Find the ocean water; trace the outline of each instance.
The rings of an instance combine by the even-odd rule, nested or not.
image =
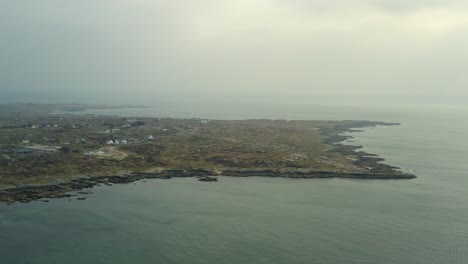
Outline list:
[[[362,132],[353,134],[354,138],[349,144],[363,145],[365,151],[378,154],[388,163],[416,173],[418,178],[414,180],[285,179],[255,177],[249,178],[221,177],[219,183],[204,183],[191,179],[153,180],[131,184],[95,187],[85,201],[55,199],[48,203],[36,202],[28,204],[0,205],[0,262],[9,264],[76,263],[262,263],[274,264],[317,263],[412,263],[417,264],[468,263],[468,144],[466,137],[468,130],[468,110],[439,107],[414,107],[400,108],[378,107],[332,107],[297,105],[230,106],[217,108],[212,105],[193,107],[185,105],[166,109],[160,106],[143,110],[103,110],[106,114],[243,119],[249,118],[320,119],[365,119],[394,122],[403,122],[402,126],[369,128]]]

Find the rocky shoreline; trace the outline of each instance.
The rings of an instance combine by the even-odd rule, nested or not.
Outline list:
[[[415,175],[402,173],[396,174],[374,173],[347,173],[320,171],[279,171],[264,169],[256,169],[252,170],[244,169],[229,169],[221,172],[217,171],[199,169],[189,170],[179,170],[171,169],[153,173],[135,173],[122,175],[100,176],[76,179],[68,182],[51,185],[18,187],[6,189],[0,192],[0,201],[10,204],[17,202],[26,203],[44,198],[64,198],[78,196],[69,192],[71,192],[88,188],[92,188],[97,185],[125,184],[145,179],[169,179],[173,177],[205,177],[218,176],[249,177],[253,176],[268,177],[299,178],[305,179],[320,178],[340,178],[363,179],[411,179],[416,178]]]
[[[417,176],[399,171],[400,168],[386,164],[380,162],[385,160],[375,154],[359,151],[363,146],[344,145],[343,142],[354,137],[347,135],[343,135],[344,133],[357,132],[362,132],[356,128],[360,128],[382,126],[398,126],[402,124],[398,123],[373,122],[365,121],[361,122],[354,122],[352,126],[338,126],[330,128],[323,128],[319,130],[321,134],[326,137],[324,142],[335,146],[333,151],[344,155],[353,159],[353,163],[357,166],[366,169],[370,175],[392,175],[398,178],[398,177],[403,175],[403,179],[406,179],[404,175],[411,175],[413,179]]]

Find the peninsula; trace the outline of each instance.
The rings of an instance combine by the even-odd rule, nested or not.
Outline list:
[[[404,173],[392,166],[381,163],[382,159],[375,155],[359,151],[359,147],[340,144],[350,137],[343,133],[354,131],[353,129],[381,125],[399,125],[391,123],[364,121],[241,120],[224,120],[120,117],[116,116],[80,115],[79,110],[114,108],[107,106],[96,106],[73,104],[0,104],[0,201],[8,203],[27,202],[43,198],[56,198],[73,196],[69,192],[92,187],[99,184],[127,183],[147,178],[202,177],[204,181],[214,181],[206,177],[227,176],[240,177],[257,176],[301,178],[408,179],[413,179],[415,175]]]

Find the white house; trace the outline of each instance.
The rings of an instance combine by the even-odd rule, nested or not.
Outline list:
[[[111,145],[115,144],[114,143],[114,141],[112,140],[108,140],[106,143],[106,144]]]
[[[148,135],[150,136],[146,136],[145,139],[148,140],[154,140],[154,136],[152,135]]]
[[[89,156],[107,156],[109,155],[107,151],[105,150],[99,150],[95,152],[93,151],[85,152],[84,155]]]
[[[104,150],[98,150],[100,151],[96,152],[96,155],[99,156],[107,156],[108,154],[108,152]]]
[[[108,129],[103,132],[103,133],[108,134],[120,131],[120,129],[119,128],[116,128],[112,129]]]

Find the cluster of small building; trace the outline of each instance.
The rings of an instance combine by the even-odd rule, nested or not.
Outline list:
[[[128,144],[128,140],[124,139],[117,139],[113,140],[110,140],[106,141],[106,144],[111,145],[117,145],[124,144]]]
[[[105,134],[109,134],[118,132],[121,130],[118,128],[114,128],[112,129],[108,129],[103,132]]]
[[[52,128],[57,128],[60,126],[57,124],[29,124],[25,126],[33,129],[42,128],[47,128],[54,127]],[[75,126],[72,128],[76,128],[76,126],[72,125]]]
[[[129,140],[125,139],[110,139],[106,141],[107,146],[108,145],[120,145],[129,144]],[[151,141],[155,139],[156,138],[152,135],[148,135],[144,137],[144,140],[149,141]],[[140,142],[139,140],[133,139],[132,142]]]
[[[84,155],[89,156],[109,156],[109,151],[105,149],[100,149],[102,150],[94,151],[85,152]]]
[[[50,128],[59,128],[76,129],[88,126],[90,125],[88,124],[50,124],[27,124],[23,126],[29,128],[33,129]]]

